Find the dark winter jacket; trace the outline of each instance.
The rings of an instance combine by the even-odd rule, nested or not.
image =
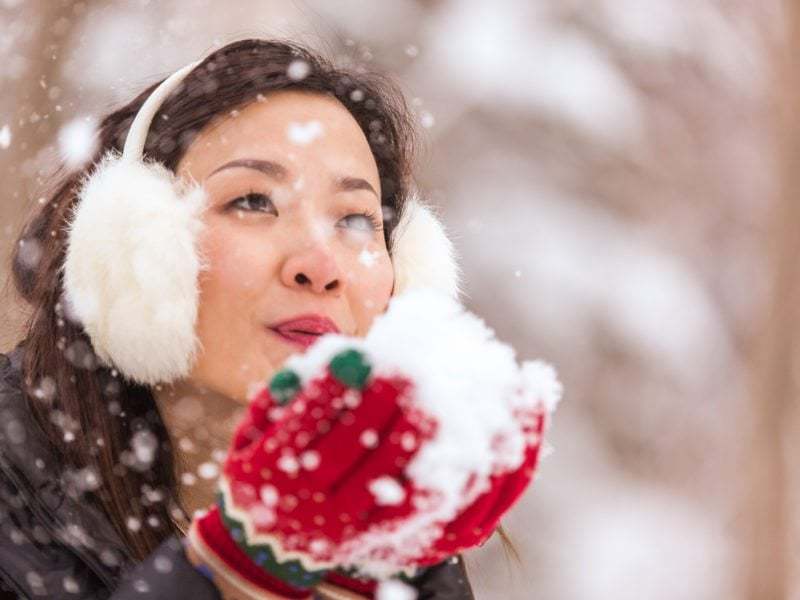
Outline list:
[[[0,353],[0,582],[7,591],[0,591],[0,598],[36,598],[82,600],[95,599],[125,600],[164,599],[218,600],[220,595],[213,583],[187,561],[181,540],[175,536],[168,538],[145,560],[137,563],[130,554],[106,515],[90,505],[78,501],[64,492],[61,463],[28,409],[26,397],[21,393],[21,362],[24,342],[7,354]],[[461,560],[455,562],[447,561],[426,570],[414,581],[420,599],[461,600],[474,598]]]

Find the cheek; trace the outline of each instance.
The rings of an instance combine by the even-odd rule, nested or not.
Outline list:
[[[200,250],[208,261],[209,270],[201,272],[198,282],[200,294],[196,332],[204,349],[191,375],[192,379],[226,396],[246,403],[251,383],[255,380],[261,380],[266,372],[273,370],[270,360],[263,357],[263,339],[258,335],[264,315],[259,314],[267,287],[274,278],[272,270],[274,263],[262,235],[261,240],[221,227],[205,229],[199,241]]]
[[[199,281],[200,298],[198,320],[198,333],[201,338],[216,338],[217,342],[234,337],[237,330],[245,331],[253,317],[252,310],[259,304],[252,299],[261,295],[259,290],[267,284],[267,272],[270,262],[263,241],[259,243],[248,237],[234,234],[221,228],[205,230],[199,246],[209,262],[209,270],[201,272]]]
[[[385,311],[391,296],[394,280],[394,272],[392,263],[388,254],[384,251],[368,266],[359,261],[353,269],[351,281],[352,303],[358,324],[358,330],[363,334],[368,330],[374,317]]]
[[[236,297],[237,293],[246,293],[257,288],[260,282],[264,283],[265,271],[270,263],[269,247],[262,241],[219,229],[207,229],[200,241],[201,249],[208,259],[210,267],[208,271],[201,272],[200,283],[201,290],[218,290],[224,292],[226,296]]]

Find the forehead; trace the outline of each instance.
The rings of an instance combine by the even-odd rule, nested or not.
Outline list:
[[[286,90],[267,94],[247,105],[219,116],[201,130],[192,142],[178,165],[178,172],[191,172],[194,177],[200,179],[224,161],[242,157],[276,159],[280,158],[301,164],[304,160],[313,160],[322,167],[324,163],[341,168],[354,168],[377,172],[374,157],[364,134],[354,117],[336,98],[321,93],[295,90]]]

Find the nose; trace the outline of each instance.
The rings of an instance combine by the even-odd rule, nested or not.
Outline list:
[[[335,295],[341,292],[344,284],[344,277],[329,245],[321,241],[314,241],[294,252],[287,258],[281,270],[281,278],[284,285],[292,288],[309,290],[317,294],[331,294]]]

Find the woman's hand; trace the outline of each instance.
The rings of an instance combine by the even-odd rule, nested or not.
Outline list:
[[[221,560],[223,570],[233,571],[245,580],[278,593],[299,595],[323,578],[328,569],[339,566],[343,544],[390,518],[400,518],[413,513],[412,498],[419,499],[425,492],[415,493],[403,472],[410,459],[437,428],[434,420],[408,406],[411,382],[401,377],[370,378],[370,367],[359,352],[347,349],[332,358],[325,373],[300,390],[298,379],[283,371],[275,376],[270,387],[254,398],[236,432],[220,479],[218,503],[193,523],[193,541],[200,550],[208,549]],[[373,491],[373,482],[380,479],[384,487],[393,482],[391,507],[382,505],[378,496],[385,498],[387,490]]]

